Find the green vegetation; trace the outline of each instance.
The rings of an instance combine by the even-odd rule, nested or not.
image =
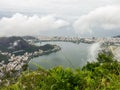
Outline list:
[[[26,52],[32,52],[40,50],[39,49],[39,47],[34,45],[32,45],[30,44],[21,37],[16,36],[13,36],[9,37],[0,37],[0,49],[2,52],[6,52],[13,53],[18,55],[23,54]],[[14,52],[19,51],[21,50],[21,52],[14,53]]]
[[[57,66],[59,67],[52,68],[48,70],[41,69],[41,68],[36,71],[27,71],[22,74],[21,77],[20,76],[15,84],[11,84],[7,87],[1,88],[1,90],[120,90],[120,63],[113,59],[113,56],[110,54],[102,54],[102,53],[98,55],[97,62],[87,63],[82,69],[78,69],[74,70],[70,68],[65,68],[67,69],[62,68],[62,66]]]
[[[0,54],[0,62],[3,61],[6,63],[8,63],[8,59],[11,58],[9,56]]]

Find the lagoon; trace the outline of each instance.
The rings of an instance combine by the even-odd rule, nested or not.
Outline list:
[[[88,44],[82,43],[78,44],[70,42],[43,42],[40,44],[41,43],[36,43],[36,45],[54,44],[59,45],[61,48],[61,50],[57,52],[49,54],[50,55],[45,55],[34,58],[31,60],[30,60],[29,64],[29,68],[32,70],[34,70],[38,68],[36,65],[37,63],[37,65],[42,67],[43,68],[47,69],[60,65],[66,68],[67,67],[76,68],[80,68],[86,64],[86,63],[92,59],[93,59],[94,55],[92,55],[92,52],[96,53],[90,49],[95,47],[94,45],[96,44]]]

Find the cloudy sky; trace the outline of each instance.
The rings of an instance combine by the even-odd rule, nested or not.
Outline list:
[[[73,36],[79,36],[83,37],[90,36],[112,36],[120,34],[120,0],[58,0],[10,0],[0,0],[0,36],[15,35],[46,35]]]

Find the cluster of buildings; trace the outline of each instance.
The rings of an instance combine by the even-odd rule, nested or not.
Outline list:
[[[5,63],[4,60],[0,62],[0,82],[1,84],[3,79],[4,81],[4,78],[12,77],[17,78],[21,73],[23,71],[27,69],[28,62],[34,57],[37,57],[38,56],[47,54],[58,51],[59,49],[60,51],[60,47],[56,45],[53,46],[55,47],[51,50],[43,51],[42,50],[36,51],[32,53],[30,53],[26,52],[24,55],[20,55],[16,56],[13,54],[6,52],[0,52],[0,54],[5,55],[9,57],[8,63]]]
[[[13,54],[6,52],[4,52],[0,51],[0,55],[1,54],[5,56],[9,57],[8,62],[9,63],[5,63],[4,60],[0,62],[0,83],[3,83],[1,82],[5,79],[4,78],[8,77],[12,77],[17,78],[21,73],[23,71],[27,69],[27,65],[28,63],[32,58],[47,54],[58,51],[62,48],[58,47],[60,46],[54,45],[54,48],[50,50],[45,51],[41,50],[35,51],[33,53],[29,53],[27,52],[23,55],[17,55],[17,56]],[[86,38],[70,37],[59,37],[55,36],[57,37],[42,37],[44,38],[39,37],[38,39],[40,40],[37,40],[42,42],[53,41],[61,41],[66,42],[81,43],[87,43],[89,44],[97,42],[101,42],[107,45],[119,45],[120,47],[120,38],[96,38],[94,37],[90,38]]]
[[[42,36],[38,37],[38,39],[42,42],[55,41],[60,41],[67,42],[80,43],[88,43],[89,44],[97,42],[103,42],[109,45],[120,45],[120,38],[111,38],[113,37],[109,38],[97,38],[95,37],[87,38],[73,37],[60,37],[56,36],[52,37],[46,37],[48,36],[44,37],[46,36],[42,37],[44,36],[40,37]]]
[[[102,41],[103,41],[108,45],[118,45],[119,47],[120,43],[120,38],[103,38]]]
[[[26,54],[19,56],[15,56],[13,53],[13,55],[10,53],[6,53],[8,52],[4,53],[4,55],[9,55],[8,63],[4,63],[4,61],[1,61],[0,64],[0,83],[1,83],[7,78],[11,77],[15,78],[19,76],[23,70],[25,70],[27,67],[27,62],[31,59],[28,57],[32,55],[28,53],[24,53]],[[8,79],[7,83],[9,81]],[[1,54],[3,54],[2,52]]]
[[[63,41],[68,42],[77,41],[81,39],[77,37],[60,37],[56,36],[52,37],[46,37],[48,36],[44,37],[46,36],[42,37],[44,36],[40,37],[42,36],[38,37],[37,37],[41,42],[48,41]]]

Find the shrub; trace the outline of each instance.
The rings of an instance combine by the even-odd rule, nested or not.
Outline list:
[[[70,68],[65,68],[67,69],[62,68],[62,66],[59,66],[54,68],[48,69],[50,70],[39,69],[35,71],[29,72],[24,72],[21,76],[16,83],[16,84],[9,85],[8,87],[2,88],[2,90],[120,90],[120,63],[114,60],[112,56],[108,55],[100,54],[98,56],[98,62],[88,63],[81,69],[82,70],[78,69],[74,70]]]

